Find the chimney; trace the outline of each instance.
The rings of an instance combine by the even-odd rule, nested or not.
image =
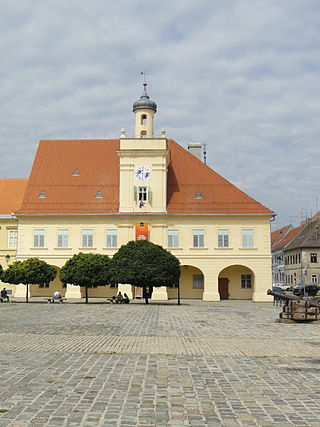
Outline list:
[[[188,145],[188,149],[192,155],[193,155],[198,158],[198,159],[202,161],[201,156],[201,150],[202,148],[201,143],[190,142]]]

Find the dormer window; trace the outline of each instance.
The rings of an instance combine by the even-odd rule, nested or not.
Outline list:
[[[42,191],[39,195],[38,197],[41,198],[46,198],[46,192],[44,191]]]
[[[198,191],[195,195],[195,199],[199,200],[203,198],[202,194]]]
[[[72,174],[72,176],[79,176],[80,175],[80,171],[77,169],[75,169]]]
[[[95,198],[103,198],[102,192],[100,191],[98,191],[95,196]]]

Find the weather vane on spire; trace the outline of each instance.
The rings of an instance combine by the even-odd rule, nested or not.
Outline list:
[[[146,77],[147,73],[144,71],[143,71],[139,74],[143,75],[143,84],[146,85]]]

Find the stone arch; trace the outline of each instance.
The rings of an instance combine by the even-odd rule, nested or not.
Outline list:
[[[243,299],[252,300],[255,284],[255,275],[253,270],[249,267],[245,265],[241,264],[234,264],[226,267],[222,269],[218,275],[218,286],[220,297],[220,299]]]
[[[183,299],[202,299],[204,290],[204,280],[205,280],[203,271],[199,268],[195,266],[187,264],[182,264],[180,267],[180,297]],[[173,288],[168,288],[167,291],[168,295],[168,299],[177,298],[177,289]]]

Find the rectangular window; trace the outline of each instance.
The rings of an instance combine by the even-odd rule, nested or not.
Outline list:
[[[147,187],[138,187],[138,201],[147,201]]]
[[[116,248],[117,246],[117,229],[108,229],[107,232],[107,239],[106,246],[109,248]]]
[[[69,230],[67,229],[59,229],[57,235],[57,247],[60,248],[67,248],[68,246],[68,238]]]
[[[168,248],[178,248],[179,246],[179,231],[177,230],[168,230]]]
[[[253,234],[253,230],[251,229],[245,229],[243,230],[242,231],[242,247],[245,248],[252,248],[254,247]]]
[[[200,248],[204,247],[204,230],[202,229],[197,229],[193,230],[193,247],[196,248]]]
[[[312,274],[311,277],[311,283],[316,284],[317,282],[317,275],[316,274]]]
[[[252,283],[251,276],[250,274],[241,274],[241,288],[250,288],[252,287]]]
[[[310,256],[310,262],[313,263],[317,263],[317,254],[315,253],[311,253]]]
[[[36,248],[40,248],[44,247],[44,237],[45,233],[44,229],[35,229],[34,232],[34,247]]]
[[[18,232],[17,230],[9,230],[8,235],[8,248],[12,249],[16,249],[17,248],[17,244]]]
[[[218,247],[229,247],[229,230],[227,229],[219,229],[218,232]]]
[[[193,289],[204,289],[204,276],[201,274],[193,274]]]
[[[84,229],[82,232],[82,247],[85,248],[89,248],[93,247],[93,230],[91,229]]]

